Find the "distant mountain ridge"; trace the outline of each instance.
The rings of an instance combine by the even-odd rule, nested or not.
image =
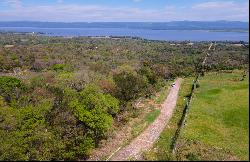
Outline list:
[[[92,23],[86,22],[71,22],[73,23],[65,22],[47,22],[25,21],[17,21],[1,22],[0,20],[0,27],[28,27],[49,28],[124,28],[141,29],[162,30],[249,30],[249,22],[231,21],[182,21],[162,22],[90,22]]]

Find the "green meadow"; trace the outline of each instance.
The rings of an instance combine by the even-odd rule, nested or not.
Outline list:
[[[175,112],[168,125],[162,133],[154,148],[149,151],[144,153],[144,158],[147,160],[249,160],[249,116],[248,118],[249,110],[248,98],[249,94],[249,77],[247,76],[244,81],[241,81],[243,71],[234,71],[231,73],[209,73],[199,79],[200,87],[196,90],[192,101],[190,107],[186,123],[184,127],[181,131],[180,136],[177,142],[177,149],[173,155],[171,148],[172,139],[178,126],[183,110],[185,102],[184,98],[189,94],[192,82],[194,78],[185,78],[180,89],[179,96]]]
[[[249,76],[243,81],[241,81],[242,75],[242,71],[235,71],[232,73],[209,73],[204,77],[200,79],[200,86],[196,91],[193,99],[191,103],[186,125],[182,131],[180,139],[178,141],[178,146],[176,156],[178,160],[249,160],[249,154],[249,112]]]

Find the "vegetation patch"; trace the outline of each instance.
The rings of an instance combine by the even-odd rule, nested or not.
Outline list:
[[[218,94],[223,90],[219,89],[212,89],[210,90],[209,90],[206,92],[208,96],[209,95],[214,95]]]
[[[241,78],[241,75],[237,73],[222,73],[218,75],[210,73],[200,80],[201,87],[196,91],[195,96],[191,104],[190,110],[186,125],[182,134],[180,142],[178,143],[177,160],[187,160],[188,154],[195,152],[195,158],[198,160],[230,160],[234,159],[241,160],[249,160],[249,148],[248,144],[249,138],[249,120],[248,115],[249,111],[248,98],[248,78],[244,81],[235,82],[230,79],[232,77],[236,77]],[[216,154],[210,154],[212,149],[219,149]],[[205,95],[214,95],[210,102]],[[228,87],[246,87],[241,89],[230,88]],[[192,141],[191,148],[189,141]]]
[[[132,136],[135,137],[140,133],[147,128],[148,125],[154,122],[157,117],[158,117],[161,112],[160,108],[158,107],[159,105],[159,101],[162,100],[161,103],[161,105],[163,101],[162,96],[168,97],[167,96],[169,92],[168,90],[169,86],[169,82],[166,82],[164,87],[158,92],[149,99],[147,99],[147,102],[143,101],[142,102],[144,110],[148,110],[148,111],[142,119],[139,120],[141,121],[133,125],[132,130]],[[143,103],[144,102],[146,103]],[[141,108],[142,110],[142,107]]]
[[[185,79],[180,90],[180,96],[178,100],[176,110],[169,124],[163,132],[152,150],[144,153],[144,160],[188,160],[192,161],[197,160],[248,160],[249,146],[248,147],[249,135],[248,131],[249,129],[249,120],[248,116],[249,112],[248,106],[248,75],[244,81],[239,81],[242,76],[242,72],[237,71],[230,73],[207,73],[200,81],[200,86],[196,91],[190,106],[190,109],[186,124],[177,143],[177,148],[174,155],[171,151],[171,145],[174,134],[178,126],[179,119],[181,118],[183,108],[185,103],[183,99],[185,93],[189,93],[189,89],[182,89],[186,87],[188,82],[189,86],[193,81],[190,79]],[[233,87],[242,87],[240,88],[231,88]],[[232,78],[236,78],[233,81]]]
[[[157,118],[161,111],[158,109],[155,110],[149,114],[147,115],[146,120],[148,123],[153,123],[156,118]]]

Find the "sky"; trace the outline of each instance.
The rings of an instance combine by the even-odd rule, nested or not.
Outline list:
[[[193,21],[215,21],[219,20],[240,21],[249,22],[249,0],[0,0],[0,21],[38,21],[61,22],[157,22],[180,21],[186,20]]]

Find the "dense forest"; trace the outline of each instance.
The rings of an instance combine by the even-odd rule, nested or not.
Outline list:
[[[201,69],[201,63],[205,55],[210,42],[177,42],[153,41],[138,39],[123,39],[74,37],[72,38],[40,36],[33,34],[0,33],[0,150],[0,160],[80,160],[87,159],[93,149],[98,146],[100,140],[106,138],[113,124],[125,124],[132,116],[125,112],[135,112],[134,102],[140,97],[148,97],[160,89],[166,82],[180,76],[182,77],[193,76]],[[231,42],[216,42],[215,49],[210,53],[214,56],[208,58],[205,70],[212,71],[240,69],[248,69],[249,46],[240,46]]]

